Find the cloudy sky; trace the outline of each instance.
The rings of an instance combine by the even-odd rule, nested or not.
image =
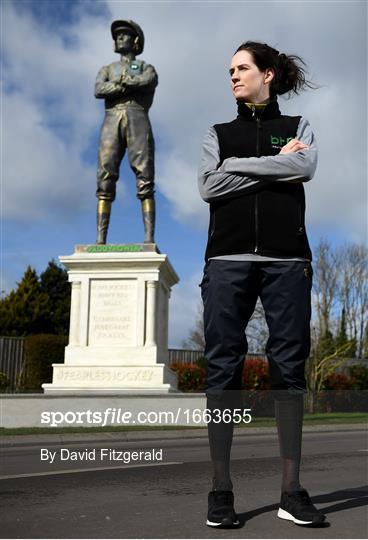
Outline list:
[[[283,52],[298,54],[308,63],[310,78],[321,86],[288,101],[280,97],[280,108],[286,114],[301,114],[309,119],[319,144],[319,165],[314,180],[306,185],[308,230],[312,248],[323,237],[338,245],[348,242],[365,243],[367,239],[367,132],[367,83],[366,2],[302,1],[151,2],[47,0],[24,1],[8,0],[1,3],[2,56],[1,113],[2,247],[2,290],[8,292],[15,287],[28,263],[41,273],[52,258],[73,253],[74,244],[95,242],[95,185],[98,138],[103,116],[103,101],[95,99],[93,93],[95,77],[101,66],[119,60],[112,50],[110,24],[115,19],[133,19],[143,27],[147,44],[141,58],[154,65],[159,75],[159,83],[150,115],[156,142],[157,223],[156,241],[162,253],[166,253],[181,279],[171,296],[169,346],[180,346],[187,336],[196,316],[207,231],[208,205],[201,200],[197,190],[197,170],[202,137],[210,125],[234,119],[236,111],[229,84],[228,67],[233,52],[241,42],[249,39],[266,42]],[[142,242],[143,230],[133,174],[124,159],[109,231],[109,243]]]

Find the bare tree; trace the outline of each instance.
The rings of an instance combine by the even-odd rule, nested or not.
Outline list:
[[[333,250],[327,240],[321,239],[315,251],[314,274],[313,283],[314,301],[317,313],[317,326],[319,335],[324,336],[331,330],[331,319],[332,313],[338,299],[338,281],[340,269],[340,263],[341,255],[339,251]]]
[[[268,337],[268,331],[264,316],[263,308],[259,300],[258,301],[253,315],[248,324],[246,331],[249,352],[255,353],[263,351]],[[205,346],[203,314],[203,307],[202,302],[199,302],[197,309],[197,316],[193,327],[190,332],[188,339],[183,342],[183,347],[196,350],[204,350]]]
[[[368,250],[365,246],[354,244],[343,246],[340,250],[340,258],[341,264],[339,286],[339,298],[341,303],[345,310],[348,336],[356,341],[356,353],[359,358],[363,357],[364,339],[364,333],[368,320]]]
[[[332,373],[338,368],[342,366],[346,363],[346,359],[344,355],[352,345],[351,341],[348,341],[335,349],[328,354],[320,354],[321,351],[318,347],[318,338],[315,334],[315,329],[312,330],[312,343],[311,354],[306,365],[306,369],[305,373],[307,382],[308,392],[308,409],[310,413],[315,413],[315,399],[317,394],[322,391],[325,378]]]
[[[254,312],[249,322],[246,330],[246,334],[248,343],[248,351],[251,353],[257,353],[264,352],[269,334],[268,328],[266,323],[264,311],[261,303],[259,299],[258,300]]]
[[[321,239],[314,251],[314,256],[313,302],[316,316],[313,321],[313,339],[321,357],[328,355],[328,349],[334,350],[336,338],[341,326],[340,318],[343,312],[346,322],[347,338],[352,349],[352,343],[356,342],[356,355],[362,358],[364,353],[365,333],[368,326],[368,251],[366,247],[354,244],[348,244],[339,248],[333,248],[326,239]],[[258,301],[253,315],[246,330],[249,352],[260,352],[264,350],[268,336],[268,331],[261,302]],[[183,346],[203,351],[205,346],[203,322],[203,306],[200,302],[197,309],[197,315],[194,326]],[[321,347],[323,340],[327,342]]]
[[[183,347],[186,348],[196,350],[200,350],[204,351],[205,347],[204,329],[203,314],[203,305],[201,301],[197,304],[197,312],[195,321],[194,326],[190,331],[189,336],[187,340],[183,341]]]

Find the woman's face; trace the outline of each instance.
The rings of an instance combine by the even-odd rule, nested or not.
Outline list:
[[[254,62],[252,54],[248,51],[242,49],[233,56],[229,72],[231,79],[231,86],[235,99],[241,101],[253,103],[260,103],[267,100],[270,96],[269,91],[269,85],[274,75],[272,70],[268,68],[265,72],[260,71]]]

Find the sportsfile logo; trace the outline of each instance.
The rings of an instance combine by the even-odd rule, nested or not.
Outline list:
[[[279,149],[280,149],[285,145],[291,140],[293,139],[293,137],[283,138],[285,137],[271,135],[270,138],[272,148]]]

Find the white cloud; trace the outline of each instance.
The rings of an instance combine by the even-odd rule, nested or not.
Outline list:
[[[319,149],[319,161],[316,175],[310,184],[306,185],[306,190],[308,198],[308,219],[316,228],[333,227],[348,240],[362,242],[366,234],[367,205],[366,158],[367,133],[363,125],[355,120],[365,110],[364,99],[357,91],[357,101],[345,106],[344,95],[354,95],[354,90],[352,82],[345,82],[342,88],[323,88],[318,91],[318,99],[308,107],[316,135]]]
[[[27,9],[17,10],[17,2],[3,3],[3,38],[4,80],[2,110],[3,159],[2,174],[5,216],[27,223],[40,219],[53,231],[52,219],[59,218],[59,225],[89,205],[95,190],[96,162],[92,162],[98,133],[103,119],[103,102],[93,97],[94,80],[100,67],[118,59],[111,49],[110,22],[116,18],[135,19],[145,31],[146,45],[142,58],[155,66],[159,75],[159,84],[150,114],[156,141],[156,180],[158,188],[170,202],[172,217],[188,226],[207,228],[208,208],[200,199],[197,189],[197,170],[202,137],[210,125],[231,120],[236,114],[227,73],[230,57],[237,45],[248,39],[264,41],[287,53],[298,54],[306,60],[311,69],[311,78],[323,86],[320,90],[307,92],[287,102],[280,100],[281,110],[286,114],[302,114],[310,120],[319,144],[319,165],[315,179],[307,186],[308,222],[320,231],[332,230],[349,240],[362,242],[366,234],[367,199],[366,188],[366,84],[367,80],[366,43],[366,4],[359,2],[132,2],[110,1],[104,14],[92,15],[83,2],[79,3],[70,24],[50,25],[42,19],[35,19]],[[201,269],[174,287],[170,303],[170,347],[181,346],[194,324],[200,299]],[[119,182],[118,198],[128,205],[125,182]],[[5,288],[10,288],[11,279],[5,277]]]
[[[161,169],[158,173],[157,183],[161,191],[171,203],[172,207],[172,213],[175,218],[190,225],[202,227],[207,225],[208,215],[208,210],[207,206],[200,197],[197,186],[197,169],[196,165],[188,163],[182,156],[175,152],[171,152],[162,162]]]
[[[188,339],[190,332],[194,327],[198,314],[198,307],[201,301],[199,284],[202,279],[202,271],[198,270],[187,279],[176,285],[172,290],[170,301],[169,334],[169,348],[181,348],[184,340]]]
[[[51,131],[45,127],[39,109],[29,101],[25,101],[21,94],[16,93],[3,96],[4,114],[4,122],[6,126],[6,134],[4,142],[4,152],[2,169],[3,177],[3,195],[5,203],[3,209],[3,216],[22,221],[38,220],[57,215],[71,215],[82,208],[89,192],[89,181],[92,174],[90,168],[82,164],[77,149],[70,148]]]
[[[154,64],[159,74],[159,83],[151,113],[158,150],[156,158],[157,185],[172,205],[172,213],[178,221],[206,227],[208,212],[197,194],[196,175],[202,137],[209,125],[233,119],[236,113],[229,87],[227,68],[233,50],[242,40],[253,39],[267,42],[286,52],[298,54],[307,60],[313,78],[324,86],[320,90],[308,92],[289,102],[280,101],[285,114],[302,114],[308,118],[317,134],[320,151],[320,162],[315,180],[307,186],[309,222],[331,229],[336,228],[349,238],[362,239],[365,233],[366,195],[365,190],[366,98],[365,5],[361,3],[321,2],[172,3],[162,2],[112,2],[106,2],[112,17],[92,15],[81,4],[78,10],[80,17],[58,30],[36,21],[27,11],[17,12],[12,3],[7,3],[4,12],[4,39],[6,88],[16,88],[16,94],[4,100],[4,108],[12,107],[3,125],[7,135],[7,159],[11,164],[11,172],[3,171],[9,199],[8,211],[25,219],[49,215],[50,208],[68,211],[68,204],[55,205],[57,200],[66,202],[77,179],[78,183],[76,196],[83,198],[94,192],[95,164],[86,170],[83,156],[96,136],[102,121],[103,102],[93,99],[93,85],[98,68],[119,58],[113,53],[109,25],[113,19],[126,17],[137,21],[145,31],[146,45],[142,58]],[[14,107],[23,114],[28,136],[20,131],[21,120],[14,120]],[[25,171],[32,174],[25,187]],[[50,198],[43,193],[46,186],[50,191]],[[74,45],[65,47],[65,37]]]
[[[277,2],[270,3],[256,3],[252,2],[231,4],[232,10],[226,2],[166,5],[128,3],[126,9],[147,31],[147,45],[143,57],[155,64],[159,73],[160,81],[152,111],[153,123],[160,138],[165,141],[164,150],[160,154],[157,182],[161,190],[173,205],[173,213],[180,222],[206,226],[208,215],[206,206],[198,202],[196,191],[196,176],[202,136],[210,124],[231,120],[237,113],[230,93],[227,69],[231,54],[238,43],[248,39],[265,41],[288,53],[298,54],[308,62],[311,78],[321,85],[321,89],[306,92],[290,101],[280,100],[281,110],[286,114],[302,114],[308,118],[317,136],[319,147],[319,165],[315,179],[306,188],[308,207],[308,222],[321,230],[336,230],[351,241],[363,241],[365,236],[367,207],[365,162],[366,130],[366,65],[365,38],[366,32],[365,5],[356,3],[326,2]],[[120,3],[110,2],[113,17],[120,17]]]

